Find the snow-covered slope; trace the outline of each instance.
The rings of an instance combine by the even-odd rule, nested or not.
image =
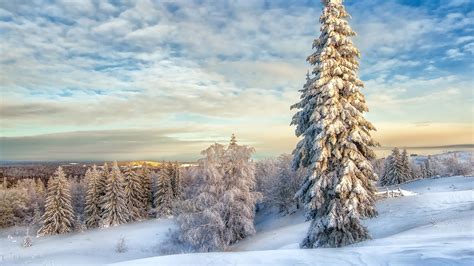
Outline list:
[[[168,231],[175,228],[174,223],[172,219],[158,219],[156,220],[151,220],[102,229],[89,230],[83,233],[79,233],[33,238],[33,246],[26,248],[22,247],[23,235],[18,236],[8,239],[9,229],[0,233],[0,265],[20,264],[49,265],[82,264],[103,264],[153,256],[157,256],[157,245],[167,238]],[[124,236],[127,249],[126,253],[117,253],[115,249],[117,242]]]
[[[401,186],[402,189],[415,192],[413,196],[385,199],[378,202],[379,217],[364,221],[374,239],[348,247],[333,249],[328,248],[324,249],[302,250],[298,248],[298,244],[305,234],[308,225],[300,211],[292,216],[267,218],[258,221],[257,227],[259,231],[256,235],[241,242],[233,247],[233,252],[186,254],[156,257],[121,263],[119,265],[226,265],[242,264],[283,265],[377,265],[471,265],[474,260],[474,190],[474,177],[451,177],[423,180]]]
[[[298,249],[298,244],[305,235],[308,225],[301,211],[284,217],[274,213],[263,213],[257,217],[257,234],[233,246],[229,252],[187,254],[159,256],[158,249],[159,243],[166,241],[168,229],[174,228],[173,219],[151,220],[107,229],[93,230],[82,233],[32,239],[34,245],[29,248],[21,247],[22,235],[8,240],[6,230],[0,232],[0,265],[23,264],[59,265],[64,264],[94,264],[116,263],[123,265],[221,265],[232,264],[297,265],[322,265],[361,264],[378,265],[382,264],[471,265],[474,257],[474,177],[450,177],[444,178],[420,180],[401,186],[403,190],[416,192],[411,196],[383,199],[377,203],[379,214],[377,218],[364,221],[374,239],[345,248],[304,250]],[[126,238],[127,253],[116,253],[114,249],[118,239],[122,236]]]

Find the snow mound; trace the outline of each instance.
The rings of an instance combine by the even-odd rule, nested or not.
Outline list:
[[[417,195],[417,193],[406,190],[400,189],[400,192],[402,196],[412,196]]]

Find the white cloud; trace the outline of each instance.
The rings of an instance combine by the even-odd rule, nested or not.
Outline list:
[[[302,86],[308,66],[304,60],[311,51],[311,43],[318,33],[319,6],[305,7],[300,2],[282,6],[279,2],[251,1],[176,1],[167,3],[152,1],[129,1],[120,6],[106,2],[70,1],[65,3],[42,5],[27,2],[14,4],[8,2],[0,12],[0,17],[13,16],[12,20],[0,21],[2,58],[0,75],[1,93],[0,110],[10,109],[1,119],[3,136],[29,135],[87,129],[92,130],[158,127],[177,127],[193,122],[194,116],[219,122],[222,128],[202,128],[203,135],[209,135],[215,130],[226,137],[229,133],[225,127],[241,130],[247,140],[254,138],[270,152],[270,145],[278,146],[278,138],[289,139],[286,143],[292,143],[293,135],[288,124],[292,115],[289,106],[298,100],[298,90]],[[470,36],[457,36],[450,41],[439,37],[467,27],[472,20],[468,15],[456,12],[443,16],[433,16],[425,10],[403,6],[387,0],[374,6],[363,0],[347,7],[354,17],[351,23],[359,35],[355,41],[362,51],[362,74],[371,76],[366,90],[372,117],[379,121],[383,119],[415,119],[426,116],[422,109],[400,108],[405,104],[418,105],[433,111],[437,106],[428,106],[427,100],[440,102],[442,97],[452,97],[457,100],[444,107],[454,114],[458,108],[465,111],[465,90],[457,90],[465,81],[462,74],[442,73],[449,78],[438,82],[430,77],[411,77],[422,73],[398,73],[410,67],[437,73],[441,71],[429,52],[440,48],[449,56],[473,51]],[[449,86],[453,95],[435,94]],[[265,145],[257,133],[261,131],[270,142]],[[191,121],[184,121],[174,118],[186,114]],[[417,53],[428,53],[426,57],[419,58]]]

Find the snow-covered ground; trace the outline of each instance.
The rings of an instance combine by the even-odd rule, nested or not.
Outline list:
[[[448,177],[422,180],[400,186],[403,190],[412,192],[409,196],[383,199],[377,203],[379,214],[377,218],[364,221],[374,239],[347,247],[335,249],[328,248],[322,249],[302,250],[297,247],[305,234],[309,223],[305,221],[301,211],[294,214],[282,217],[273,213],[265,213],[257,217],[257,234],[235,245],[227,252],[184,254],[164,256],[158,256],[157,249],[159,243],[166,240],[169,228],[174,228],[173,220],[154,220],[100,230],[88,231],[84,233],[34,239],[34,245],[29,248],[21,247],[21,237],[15,237],[16,242],[7,239],[6,231],[0,233],[0,265],[17,263],[26,264],[30,263],[52,265],[78,263],[117,263],[121,265],[178,265],[182,264],[191,265],[261,264],[268,265],[347,265],[390,265],[394,264],[427,265],[473,265],[474,257],[474,177]],[[124,253],[115,253],[115,246],[121,235],[126,238],[128,251]]]
[[[88,230],[83,233],[79,233],[33,238],[33,246],[26,248],[22,247],[24,235],[15,236],[10,240],[7,235],[12,235],[12,230],[8,230],[0,231],[0,265],[20,264],[47,265],[90,264],[104,264],[153,256],[157,255],[158,244],[167,239],[169,230],[176,229],[173,220],[169,219],[156,219],[103,229]],[[116,246],[120,238],[124,237],[127,251],[123,253],[119,253],[115,251]]]

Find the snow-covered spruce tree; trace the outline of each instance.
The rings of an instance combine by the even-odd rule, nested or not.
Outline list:
[[[155,205],[157,217],[168,216],[172,214],[173,192],[171,181],[171,177],[166,164],[161,170],[158,177],[157,188],[155,195]]]
[[[140,171],[141,178],[140,179],[142,184],[143,194],[141,200],[142,198],[142,208],[144,211],[142,217],[146,217],[148,216],[148,212],[152,209],[153,202],[152,185],[152,177],[151,172],[146,163],[142,165],[142,167]]]
[[[70,188],[64,172],[61,167],[58,167],[53,177],[50,178],[47,189],[47,195],[45,207],[45,212],[42,218],[43,224],[38,232],[38,236],[59,234],[71,232],[73,230],[74,222],[74,217],[73,208],[71,202]]]
[[[86,194],[85,213],[85,223],[87,228],[95,228],[100,226],[101,218],[101,201],[100,186],[101,174],[98,170],[95,164],[93,167],[86,172],[87,186]]]
[[[99,183],[99,192],[103,195],[105,195],[106,191],[106,186],[108,178],[110,173],[108,163],[107,165],[106,161],[102,167],[102,170],[99,172],[101,177]]]
[[[432,161],[431,156],[428,156],[425,162],[424,163],[425,167],[424,168],[424,178],[429,178],[433,176],[434,176],[434,172],[432,166]]]
[[[42,225],[42,217],[40,207],[38,202],[36,202],[35,205],[34,210],[33,219],[31,223],[31,225],[34,231],[37,232]]]
[[[233,133],[230,142],[224,154],[222,165],[224,168],[224,192],[221,200],[225,207],[223,215],[223,219],[225,222],[224,239],[228,245],[230,245],[246,237],[255,233],[254,223],[255,209],[256,203],[260,196],[260,193],[255,192],[255,187],[256,183],[255,176],[255,166],[250,156],[255,152],[254,148],[243,145],[238,145],[235,135]]]
[[[99,172],[100,176],[99,174],[98,186],[98,190],[99,198],[101,199],[100,203],[101,211],[101,221],[102,219],[102,215],[104,211],[104,208],[103,203],[104,203],[103,199],[105,196],[106,192],[107,182],[109,175],[109,167],[107,163],[105,162],[102,167],[102,168]]]
[[[180,173],[179,164],[180,163],[176,162],[169,165],[172,169],[168,170],[170,172],[172,179],[171,178],[172,183],[173,195],[174,199],[180,200],[179,199],[181,198],[182,190],[181,178]]]
[[[406,149],[404,149],[401,155],[402,165],[403,169],[402,167],[403,174],[405,175],[405,182],[413,179],[413,175],[411,171],[409,157]]]
[[[125,172],[125,188],[126,202],[127,206],[130,216],[130,221],[134,221],[141,220],[145,211],[143,203],[143,189],[142,185],[141,176],[136,172],[130,169]]]
[[[125,223],[129,220],[129,213],[127,208],[125,190],[124,178],[116,162],[115,162],[108,176],[106,187],[106,191],[105,196],[103,200],[103,204],[102,223],[104,227],[114,226],[119,225]]]
[[[307,75],[306,83],[301,91],[301,100],[291,107],[299,110],[294,116],[291,124],[297,126],[295,132],[298,137],[302,137],[294,151],[294,168],[308,167],[308,172],[298,193],[305,205],[307,218],[312,220],[307,236],[300,245],[305,248],[324,247],[340,247],[368,239],[370,235],[359,219],[376,216],[375,202],[373,181],[377,179],[370,161],[376,157],[371,148],[378,145],[371,137],[370,131],[375,130],[374,126],[364,118],[363,113],[368,111],[364,97],[360,90],[363,85],[357,74],[359,66],[358,60],[360,53],[349,38],[357,34],[350,27],[346,20],[349,16],[340,0],[323,0],[324,9],[320,18],[321,26],[321,36],[312,43],[316,51],[306,59],[314,68],[311,75]]]
[[[403,183],[409,180],[405,169],[404,170],[404,165],[402,156],[399,151],[399,149],[395,147],[392,151],[392,154],[386,159],[386,163],[384,168],[384,172],[380,180],[380,185],[385,186],[389,186]]]
[[[70,189],[71,193],[71,200],[73,208],[76,218],[77,221],[81,221],[82,222],[84,217],[85,207],[86,188],[85,181],[84,179],[80,179],[77,177],[73,177],[75,178],[69,178]]]

